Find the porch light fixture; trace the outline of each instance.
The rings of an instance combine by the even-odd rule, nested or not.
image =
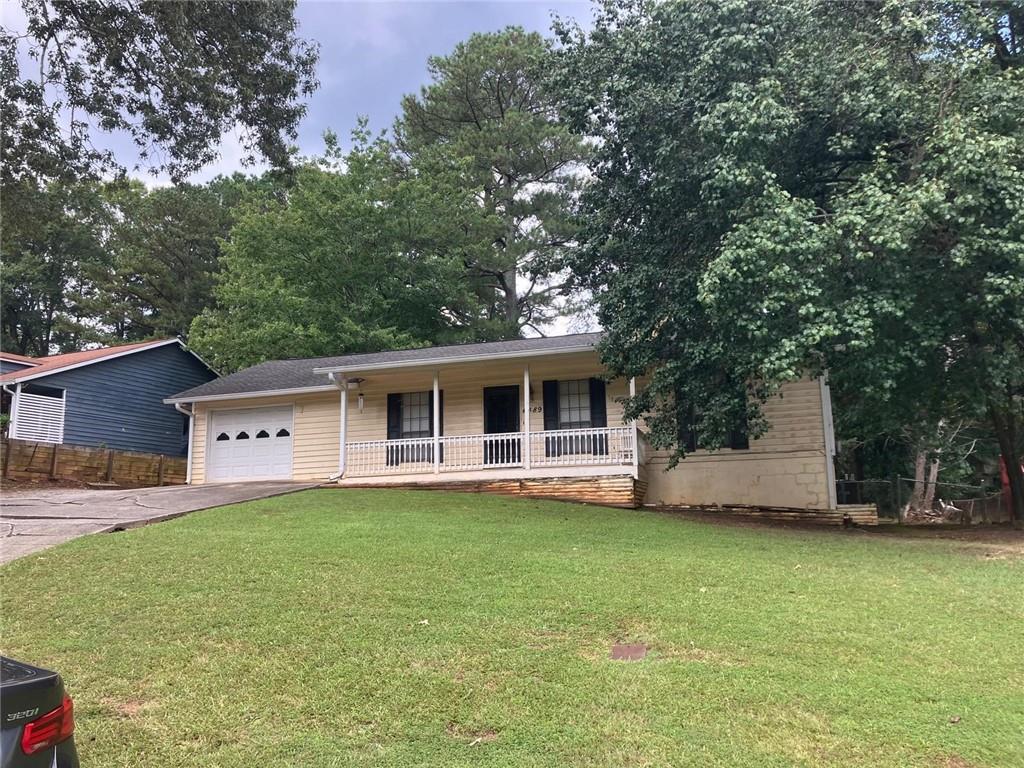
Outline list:
[[[358,394],[357,403],[358,410],[361,414],[363,412],[364,402],[364,396],[361,392]]]

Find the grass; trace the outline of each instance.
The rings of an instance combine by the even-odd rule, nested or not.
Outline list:
[[[62,671],[75,698],[82,765],[109,766],[792,766],[1024,766],[1024,560],[983,558],[946,542],[907,542],[859,533],[786,531],[713,525],[660,514],[484,496],[422,492],[320,490],[217,509],[144,529],[81,539],[2,568],[3,651]],[[645,642],[652,650],[644,662],[611,661],[608,650],[615,641]]]

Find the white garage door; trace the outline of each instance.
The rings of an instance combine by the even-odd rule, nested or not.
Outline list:
[[[221,481],[268,479],[290,479],[292,475],[292,406],[218,411],[211,413],[207,474],[209,481]]]

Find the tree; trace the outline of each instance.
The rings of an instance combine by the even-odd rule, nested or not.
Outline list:
[[[436,175],[426,181],[414,174],[405,176],[389,142],[371,141],[364,129],[355,133],[355,148],[344,156],[331,136],[325,155],[298,166],[286,197],[259,197],[245,205],[223,248],[222,270],[214,291],[218,306],[201,314],[193,323],[191,341],[218,369],[231,370],[272,358],[332,355],[462,339],[479,313],[478,303],[463,281],[465,253],[476,244],[466,240],[460,223],[482,214],[461,187]]]
[[[866,421],[886,420],[891,428],[927,422],[937,426],[950,412],[986,417],[1010,466],[1014,516],[1024,522],[1024,478],[1021,474],[1024,368],[1024,15],[1018,3],[839,4],[810,0],[780,3],[605,4],[591,32],[561,28],[565,49],[560,77],[565,110],[576,129],[598,136],[595,182],[586,199],[587,244],[571,261],[578,281],[596,290],[607,337],[604,350],[613,372],[628,375],[654,368],[650,386],[628,409],[634,416],[653,408],[652,432],[661,444],[673,444],[678,413],[694,406],[706,443],[723,445],[726,430],[744,407],[753,431],[766,428],[759,404],[788,379],[828,371],[837,400]],[[746,398],[726,395],[735,381],[748,382]]]
[[[298,99],[315,89],[316,46],[297,38],[293,2],[141,2],[100,3],[89,0],[22,0],[28,31],[20,36],[5,28],[0,33],[3,181],[76,177],[117,165],[110,152],[95,147],[95,129],[126,132],[136,144],[144,162],[169,173],[176,182],[216,158],[218,143],[225,132],[238,129],[251,158],[257,152],[277,167],[288,164],[288,140],[296,135],[296,125],[306,109]],[[21,73],[15,52],[20,42],[39,66]]]
[[[82,289],[84,268],[104,261],[105,255],[99,233],[108,220],[109,213],[104,205],[99,185],[91,183],[71,184],[52,182],[39,189],[26,188],[26,193],[3,199],[3,221],[0,227],[0,251],[3,255],[0,289],[0,345],[5,350],[33,356],[45,356],[55,350],[76,349],[83,337],[82,308],[71,298]]]
[[[420,175],[448,174],[451,168],[462,168],[461,184],[474,193],[487,223],[476,235],[483,247],[466,264],[468,276],[480,292],[498,336],[516,337],[522,327],[534,327],[552,319],[561,285],[551,279],[551,261],[572,239],[574,228],[568,217],[577,169],[583,156],[582,144],[559,121],[545,84],[545,70],[551,59],[548,43],[539,35],[512,26],[499,33],[473,35],[448,56],[429,59],[430,85],[402,100],[403,113],[395,128],[397,143]]]
[[[125,171],[110,151],[97,146],[99,133],[120,132],[132,137],[144,165],[180,181],[216,157],[220,137],[229,130],[239,131],[250,159],[258,153],[280,168],[289,164],[289,142],[305,109],[299,99],[315,88],[316,47],[295,36],[294,2],[95,2],[91,0],[22,0],[28,28],[22,33],[0,28],[0,198],[3,202],[3,345],[38,355],[75,348],[84,341],[103,337],[110,329],[94,328],[95,318],[81,317],[76,297],[89,297],[89,278],[105,261],[96,246],[106,238],[100,219],[109,212],[98,195],[98,179]],[[30,67],[19,67],[19,45],[36,62]]]
[[[138,182],[108,185],[103,196],[112,210],[112,221],[104,235],[104,258],[89,263],[78,303],[88,318],[98,342],[131,341],[156,337],[187,336],[193,318],[213,303],[214,277],[219,268],[220,239],[228,237],[236,208],[245,196],[265,183],[238,175],[228,178],[220,177],[205,185],[181,185],[148,190]]]

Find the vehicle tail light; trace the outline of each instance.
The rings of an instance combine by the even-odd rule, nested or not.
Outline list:
[[[22,749],[25,754],[32,754],[40,750],[51,747],[69,738],[74,733],[74,726],[73,703],[70,697],[65,695],[60,706],[24,726],[21,743]]]

